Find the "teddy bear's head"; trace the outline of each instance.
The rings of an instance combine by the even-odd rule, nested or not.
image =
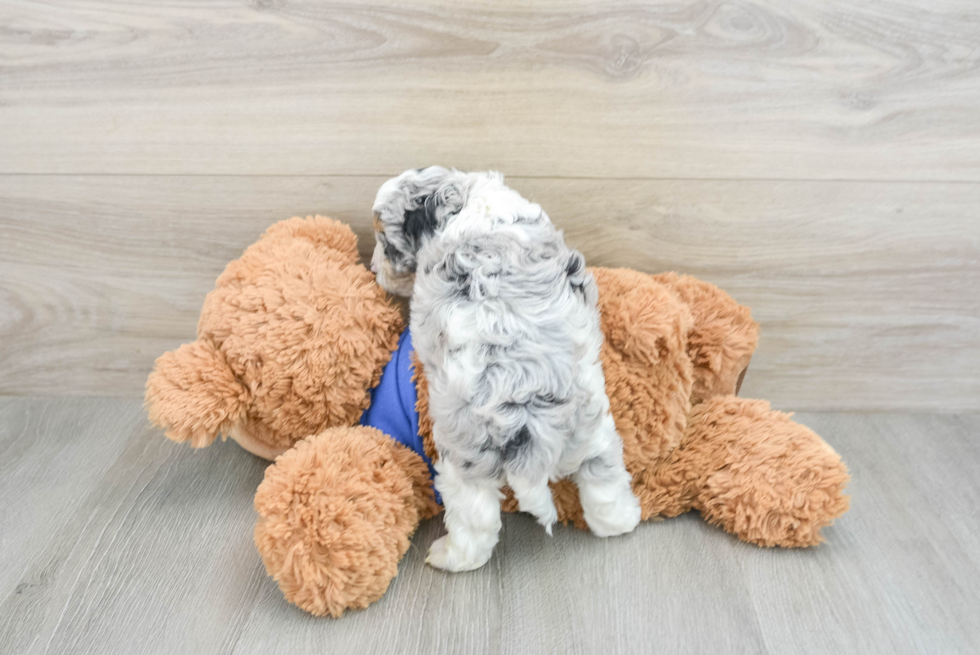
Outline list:
[[[230,436],[256,455],[272,460],[298,440],[332,427],[355,425],[370,402],[370,390],[377,383],[405,324],[399,311],[359,260],[356,237],[347,225],[320,216],[290,219],[276,224],[225,269],[205,301],[198,326],[198,339],[158,358],[146,385],[146,401],[151,421],[165,429],[169,438],[198,447],[208,446],[218,435]]]

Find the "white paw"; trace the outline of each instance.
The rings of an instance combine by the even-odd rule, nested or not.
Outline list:
[[[621,535],[632,531],[639,523],[641,516],[641,510],[637,498],[630,493],[622,495],[613,501],[596,505],[587,509],[584,513],[584,517],[592,533],[603,538]]]
[[[436,568],[448,571],[455,572],[474,570],[480,568],[489,560],[492,553],[492,549],[481,551],[471,548],[466,549],[458,547],[450,539],[448,534],[437,540],[430,546],[426,560],[428,564]]]

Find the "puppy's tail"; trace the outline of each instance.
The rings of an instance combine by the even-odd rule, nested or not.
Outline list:
[[[538,523],[544,527],[547,534],[551,537],[553,525],[558,521],[557,511],[553,500],[553,496],[546,477],[536,482],[532,483],[515,476],[508,476],[508,484],[511,488],[518,502],[521,511],[529,513],[534,516]]]

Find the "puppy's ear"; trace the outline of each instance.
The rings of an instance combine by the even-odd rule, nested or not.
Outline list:
[[[416,249],[421,246],[424,239],[434,234],[439,225],[435,203],[430,201],[435,194],[431,194],[422,198],[418,208],[406,211],[403,229],[405,236],[415,245]]]
[[[442,185],[433,195],[435,204],[440,208],[442,214],[441,218],[445,220],[461,211],[465,203],[464,195],[464,191],[461,185],[454,183]]]
[[[404,233],[418,248],[426,238],[432,235],[446,223],[450,217],[458,213],[464,205],[462,190],[457,184],[447,184],[428,194],[416,198],[417,208],[405,212],[405,219],[403,229]]]

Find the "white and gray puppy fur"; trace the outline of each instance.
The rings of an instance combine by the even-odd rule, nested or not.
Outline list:
[[[578,487],[584,516],[592,532],[603,537],[631,532],[641,517],[623,461],[622,442],[610,413],[600,359],[601,339],[597,286],[580,253],[569,248],[542,208],[506,186],[500,173],[467,173],[433,166],[404,173],[381,186],[374,206],[377,243],[372,264],[380,284],[392,293],[411,297],[410,323],[414,344],[427,377],[434,439],[439,455],[435,485],[443,498],[448,534],[431,545],[427,560],[434,567],[455,571],[476,569],[488,561],[499,536],[501,485],[510,485],[523,511],[531,513],[549,532],[557,518],[548,481],[572,475]]]

